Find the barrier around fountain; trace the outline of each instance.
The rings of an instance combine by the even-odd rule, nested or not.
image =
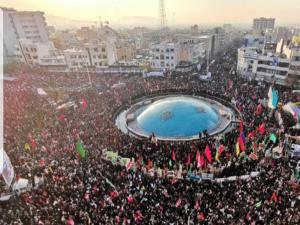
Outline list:
[[[208,130],[208,134],[211,136],[217,135],[223,133],[225,133],[230,130],[237,124],[233,123],[241,118],[240,112],[230,103],[222,99],[217,98],[213,96],[201,95],[197,95],[175,94],[167,94],[147,97],[143,97],[135,100],[135,104],[134,104],[126,110],[123,107],[123,121],[125,121],[122,128],[118,125],[119,129],[120,129],[125,133],[127,133],[137,138],[148,138],[152,134],[149,132],[145,132],[144,130],[140,129],[137,123],[137,116],[135,112],[141,108],[142,106],[146,106],[154,102],[164,98],[175,97],[189,97],[202,100],[210,104],[211,107],[218,112],[219,117],[221,118],[217,125],[214,129]],[[190,141],[199,140],[199,135],[189,136],[188,137],[184,136],[161,137],[156,134],[156,138],[161,141]],[[119,110],[119,114],[116,118],[117,121],[120,114],[121,115]]]

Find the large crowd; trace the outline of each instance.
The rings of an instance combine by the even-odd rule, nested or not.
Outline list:
[[[4,129],[5,149],[15,170],[15,182],[22,177],[33,182],[35,176],[44,177],[44,183],[38,187],[30,189],[22,193],[16,193],[7,201],[0,202],[0,224],[64,224],[69,225],[90,224],[142,224],[175,224],[296,224],[300,223],[300,193],[299,178],[295,178],[297,161],[289,156],[290,145],[296,141],[287,136],[299,136],[299,131],[291,128],[295,123],[292,116],[284,112],[279,105],[275,112],[281,112],[283,123],[279,124],[274,113],[265,105],[270,84],[242,78],[234,73],[236,58],[236,48],[230,47],[218,57],[210,68],[213,81],[203,82],[186,75],[170,74],[163,78],[144,78],[140,76],[105,75],[87,74],[74,73],[66,74],[53,73],[40,69],[18,71],[16,80],[4,83]],[[241,113],[240,122],[228,132],[215,136],[206,135],[197,141],[177,142],[153,141],[153,138],[138,138],[122,132],[115,124],[115,115],[121,107],[129,107],[135,100],[136,96],[147,96],[155,94],[162,94],[168,91],[195,95],[204,94],[219,97],[235,105]],[[216,170],[215,176],[222,178],[245,175],[257,170],[260,175],[244,180],[240,179],[218,183],[213,180],[197,181],[189,179],[189,174],[204,172],[209,173]],[[103,148],[117,152],[120,156],[134,159],[137,167],[133,170],[103,159]],[[289,102],[300,101],[299,95],[293,94],[291,88],[274,85],[279,93],[279,102],[283,105]],[[167,171],[182,169],[183,178],[179,179],[156,175],[149,176],[148,170],[157,168]],[[88,155],[83,159],[76,153],[76,143],[80,139]],[[236,143],[243,132],[243,146],[240,154],[236,154]],[[0,194],[9,191],[1,179],[0,184]],[[279,157],[274,157],[272,152],[274,148],[281,149]],[[204,154],[207,145],[211,151],[212,160]],[[37,94],[37,88],[43,88],[48,96]],[[67,102],[74,102],[72,107],[57,107]],[[203,164],[199,167],[197,159],[199,152],[202,157]],[[116,83],[125,83],[121,88],[111,88]],[[269,141],[270,134],[276,135],[276,141]],[[221,145],[224,150],[215,159]]]

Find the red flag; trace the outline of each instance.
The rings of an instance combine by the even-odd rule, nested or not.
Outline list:
[[[46,165],[45,160],[43,157],[39,162],[39,166],[41,167],[45,167],[45,163]]]
[[[58,118],[60,121],[64,121],[65,119],[65,115],[62,113],[61,113]]]
[[[249,156],[249,158],[251,158],[253,160],[257,160],[258,158],[258,157],[255,153],[251,153]]]
[[[219,158],[224,151],[224,146],[222,143],[219,147],[218,152],[218,156]]]
[[[199,221],[201,221],[205,220],[204,213],[202,212],[200,212],[198,218]]]
[[[257,115],[261,115],[263,110],[262,104],[259,104],[256,109],[255,114]]]
[[[74,220],[70,217],[69,218],[66,222],[67,225],[75,225],[75,224]]]
[[[134,199],[131,195],[127,197],[127,200],[129,204],[133,203],[134,201]]]
[[[200,166],[202,169],[205,165],[204,155],[202,154],[200,158]]]
[[[246,218],[249,222],[251,219],[250,213],[249,211],[246,215]]]
[[[245,147],[243,139],[241,135],[240,135],[238,139],[239,147],[240,145],[240,150],[243,151],[245,150]]]
[[[258,130],[261,135],[264,135],[265,131],[265,123],[263,123],[259,125]]]
[[[241,120],[239,124],[239,130],[241,134],[243,131],[243,121]]]
[[[201,158],[199,150],[197,150],[196,156],[197,164],[197,168],[200,168],[201,166]]]
[[[176,205],[175,205],[177,209],[181,204],[181,200],[182,201],[180,197],[176,202]]]
[[[90,196],[89,193],[85,193],[84,198],[87,202],[88,201],[90,200]]]
[[[227,88],[230,89],[232,89],[233,85],[233,81],[232,80],[228,80],[227,84]]]
[[[172,151],[172,160],[175,161],[176,161],[176,157],[174,149]]]
[[[133,166],[133,162],[129,161],[126,165],[126,169],[127,171],[131,169]]]
[[[190,154],[188,154],[187,163],[188,167],[191,163],[191,159]]]
[[[35,139],[31,138],[30,143],[32,149],[33,147],[33,149],[37,147],[37,143],[36,143]]]
[[[82,101],[81,105],[82,103],[82,110],[85,110],[87,108],[88,104],[86,100],[86,99],[83,98]]]
[[[141,220],[142,220],[142,215],[140,210],[138,210],[138,211],[134,213],[134,220],[137,222]]]
[[[212,162],[212,158],[210,149],[208,145],[206,145],[205,152],[204,153],[206,157],[210,164]]]
[[[251,131],[248,135],[248,137],[252,140],[254,140],[255,132],[256,131]]]
[[[151,170],[153,166],[153,164],[152,160],[149,159],[147,164],[147,168],[146,166],[147,170]]]
[[[121,220],[119,216],[116,216],[116,223],[119,224],[120,224]]]
[[[199,201],[197,200],[194,206],[194,209],[199,210],[200,206]]]
[[[112,200],[113,199],[117,197],[119,196],[117,195],[119,195],[117,191],[114,191],[110,192],[110,196]]]
[[[273,193],[270,200],[271,201],[277,202],[277,197],[276,192],[273,192]]]

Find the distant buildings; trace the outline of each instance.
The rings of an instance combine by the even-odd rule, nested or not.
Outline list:
[[[152,56],[151,67],[157,69],[171,70],[175,70],[176,65],[179,63],[178,55],[179,53],[179,44],[177,43],[173,43],[163,42],[161,43],[153,44],[151,48],[152,54]]]
[[[253,21],[253,30],[258,31],[266,31],[268,29],[274,29],[275,25],[275,18],[266,18],[262,17],[260,18],[255,18]]]
[[[41,42],[45,42],[49,41],[47,27],[45,20],[44,13],[37,11],[16,11],[15,9],[7,8],[1,8],[3,11],[3,31],[5,35],[3,36],[4,40],[4,61],[7,62],[12,59],[15,55],[15,47],[19,39],[27,39],[35,43]]]
[[[238,49],[238,56],[237,71],[240,75],[257,79],[261,79],[271,83],[274,82],[281,85],[296,86],[300,87],[300,42],[295,36],[292,41],[288,40],[282,40],[275,44],[270,42],[265,42],[263,47],[259,46],[249,47],[243,47]]]
[[[191,34],[194,35],[198,35],[199,33],[199,29],[198,25],[194,24],[196,25],[191,26]]]
[[[214,54],[226,47],[226,43],[228,43],[226,39],[226,34],[225,29],[224,29],[220,27],[217,27],[213,29],[212,36],[212,45],[213,43],[212,50],[212,57],[214,57]]]
[[[52,66],[62,66],[66,65],[65,57],[55,48],[52,42],[33,42],[32,40],[26,39],[20,39],[16,45],[14,54],[18,62],[30,65],[38,65],[45,66],[43,65]]]
[[[176,69],[178,65],[187,65],[193,64],[191,65],[196,65],[203,61],[206,52],[204,43],[196,40],[181,39],[180,41],[174,42],[166,42],[156,43],[152,45],[151,50],[152,54],[151,67],[155,69],[160,69],[172,71]]]

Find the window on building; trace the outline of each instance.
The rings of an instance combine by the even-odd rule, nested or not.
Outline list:
[[[169,50],[172,52],[174,52],[174,49],[172,48]]]
[[[160,59],[164,59],[164,55],[160,55]]]
[[[97,52],[98,52],[98,48],[94,48],[94,51]]]
[[[104,48],[102,48],[102,52],[106,52],[106,49]]]

